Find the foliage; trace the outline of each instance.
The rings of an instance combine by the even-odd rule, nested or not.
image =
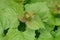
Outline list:
[[[0,0],[0,40],[60,40],[60,0],[55,1],[57,0]]]

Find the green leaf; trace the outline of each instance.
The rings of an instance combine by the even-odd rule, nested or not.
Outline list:
[[[56,30],[55,40],[60,40],[60,27],[59,25],[57,32]]]
[[[51,34],[47,31],[45,31],[41,33],[38,39],[39,40],[53,40],[53,38]]]
[[[0,34],[0,40],[3,40],[3,38]]]
[[[23,40],[24,39],[22,35],[22,33],[21,33],[17,30],[13,29],[9,29],[9,30],[5,38],[7,40]]]
[[[0,12],[0,16],[1,24],[4,30],[5,29],[9,28],[13,28],[17,27],[19,22],[18,23],[17,15],[13,9],[11,8],[6,8],[2,10],[1,8]]]
[[[60,24],[60,18],[55,18],[55,25],[59,26]]]
[[[30,30],[26,30],[25,32],[21,32],[16,29],[9,29],[9,30],[5,38],[7,40],[34,40],[35,36],[34,31]]]
[[[22,3],[16,2],[19,0],[1,0],[0,3],[0,8],[2,9],[3,8],[4,9],[8,7],[12,8],[15,12],[15,13],[19,14],[23,14],[24,12],[24,8]]]
[[[28,0],[28,1],[28,3],[29,3],[32,4],[30,3],[42,2],[48,2],[52,0]],[[26,1],[27,1],[27,0],[24,0]]]
[[[0,35],[2,35],[3,31],[3,29],[0,21]]]
[[[44,29],[50,32],[53,30],[55,26],[54,25],[50,25],[47,23],[43,23],[45,24],[45,28],[47,29]]]
[[[27,22],[26,21],[27,28],[34,30],[41,29],[39,28],[44,28],[45,29],[44,23],[42,21],[39,17],[40,16],[35,16],[35,19],[31,20],[33,21]]]
[[[16,28],[18,26],[19,22],[18,21],[18,16],[17,18],[18,14],[21,15],[24,13],[23,6],[23,4],[19,4],[13,0],[1,0],[0,3],[0,18],[1,24],[4,30],[5,29],[6,29],[10,27],[11,28]]]
[[[53,16],[50,11],[46,3],[47,2],[36,2],[38,3],[28,4],[25,6],[26,11],[31,11],[35,13],[35,14],[40,16],[40,18],[42,21],[51,25],[55,25],[55,21]]]
[[[34,40],[35,38],[35,31],[33,30],[31,30],[27,28],[26,29],[25,33],[24,31],[23,34],[25,39],[23,40]]]

